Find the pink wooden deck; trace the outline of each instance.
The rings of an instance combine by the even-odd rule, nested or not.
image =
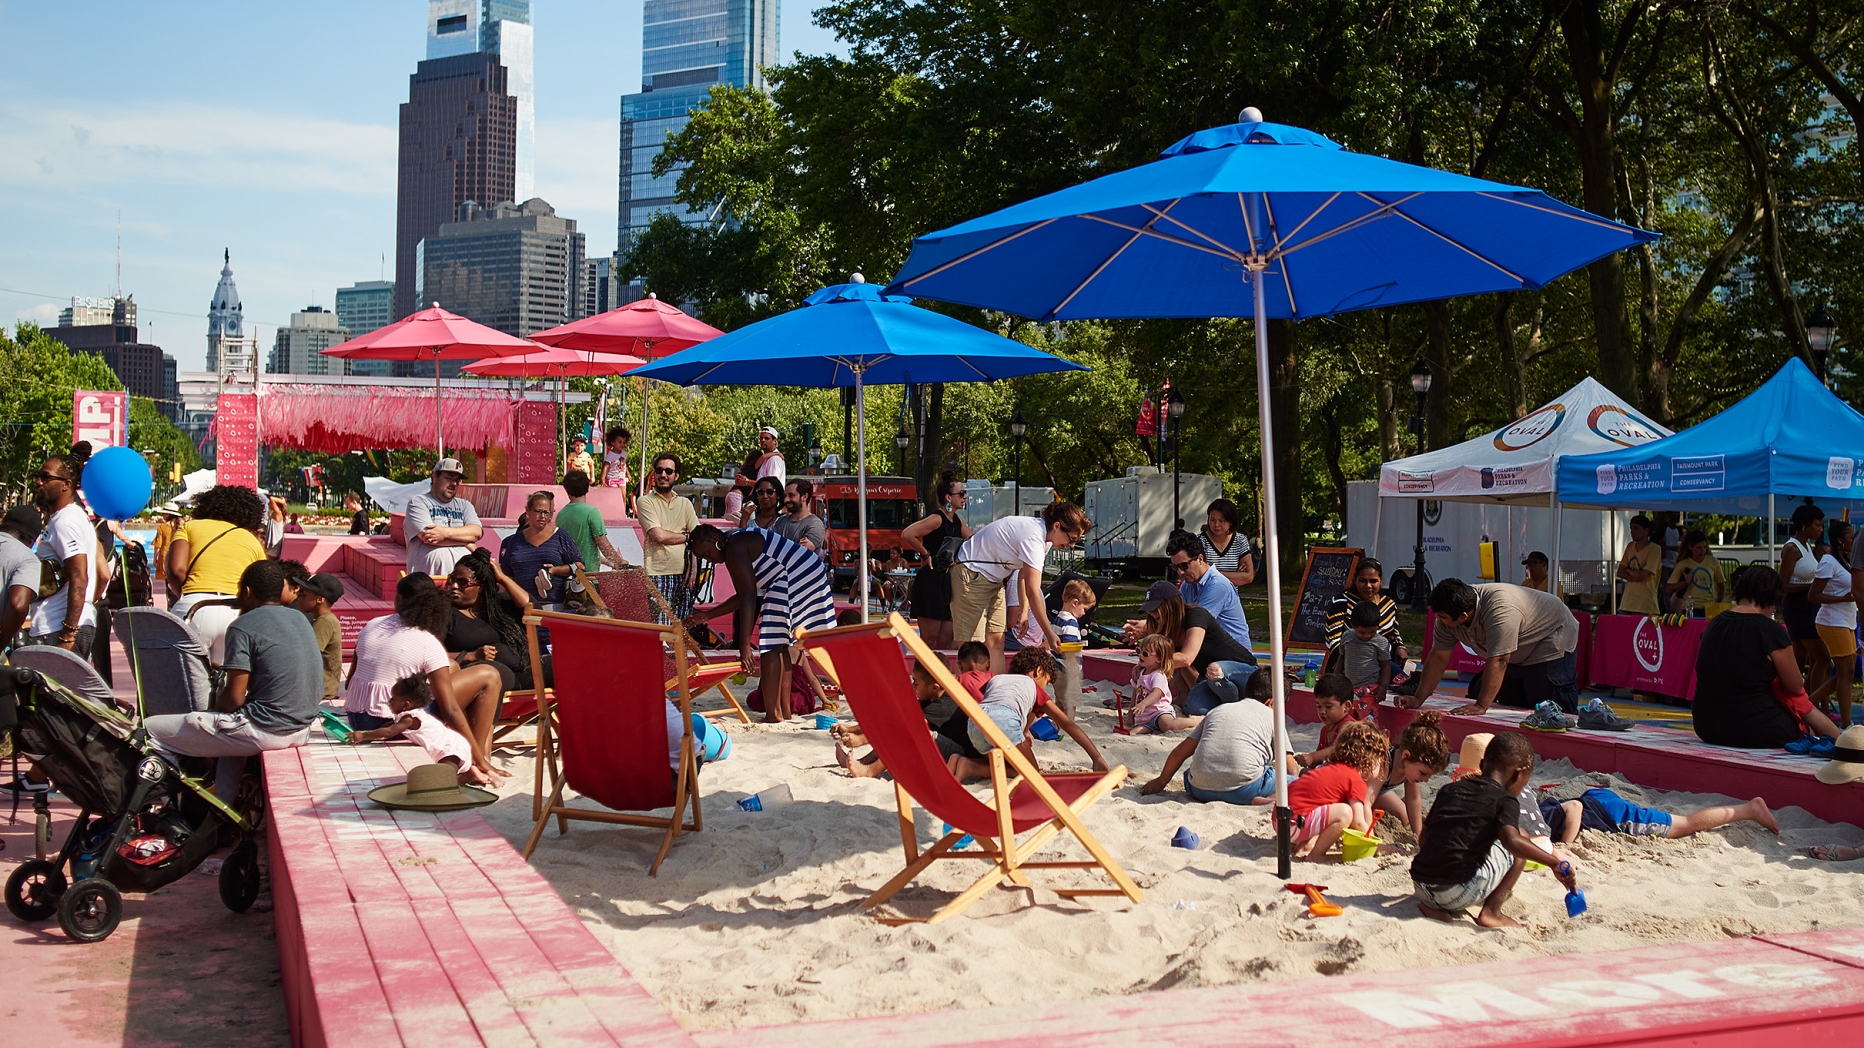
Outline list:
[[[368,789],[403,778],[405,766],[426,762],[417,746],[335,746],[318,734],[309,746],[265,755],[272,817],[269,825],[279,956],[294,1044],[301,1046],[448,1045],[688,1045],[692,1042],[667,1013],[622,969],[539,875],[474,811],[436,814],[383,811],[365,799]]]

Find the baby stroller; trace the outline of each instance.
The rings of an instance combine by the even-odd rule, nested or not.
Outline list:
[[[192,872],[231,834],[234,845],[219,874],[219,895],[231,911],[243,912],[253,905],[261,888],[254,820],[220,801],[197,774],[157,751],[141,728],[139,715],[119,709],[89,664],[58,647],[34,646],[15,650],[12,667],[0,672],[0,725],[11,707],[18,723],[12,728],[14,751],[26,755],[81,812],[56,856],[21,863],[5,883],[7,909],[22,921],[37,922],[56,915],[65,934],[80,942],[107,939],[121,921],[122,891],[151,892]],[[42,844],[49,835],[49,809],[42,794],[35,800]],[[241,798],[256,797],[257,790],[247,790]]]

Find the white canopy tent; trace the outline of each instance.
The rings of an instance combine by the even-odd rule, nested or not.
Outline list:
[[[1588,376],[1564,393],[1504,427],[1446,448],[1382,464],[1379,482],[1381,515],[1374,528],[1375,543],[1382,521],[1383,499],[1387,497],[1545,507],[1553,509],[1551,565],[1557,577],[1560,556],[1560,506],[1554,493],[1557,464],[1562,457],[1635,447],[1671,435],[1671,431],[1640,416],[1607,388]]]

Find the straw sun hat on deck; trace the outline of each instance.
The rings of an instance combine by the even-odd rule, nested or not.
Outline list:
[[[430,764],[416,767],[409,771],[406,782],[379,787],[367,794],[370,799],[387,808],[430,811],[452,811],[491,804],[498,800],[497,795],[479,788],[460,784],[457,780],[457,771],[448,764]]]
[[[1854,726],[1848,728],[1838,736],[1831,760],[1817,770],[1814,776],[1822,783],[1840,785],[1864,779],[1864,726]]]

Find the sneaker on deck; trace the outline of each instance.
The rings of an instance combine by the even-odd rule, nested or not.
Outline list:
[[[1520,723],[1520,727],[1530,730],[1548,732],[1564,732],[1577,725],[1577,718],[1563,713],[1555,702],[1549,700],[1541,702],[1530,715]]]
[[[1613,731],[1626,731],[1632,727],[1633,722],[1620,716],[1599,698],[1593,697],[1580,711],[1577,718],[1577,726],[1583,729]]]

